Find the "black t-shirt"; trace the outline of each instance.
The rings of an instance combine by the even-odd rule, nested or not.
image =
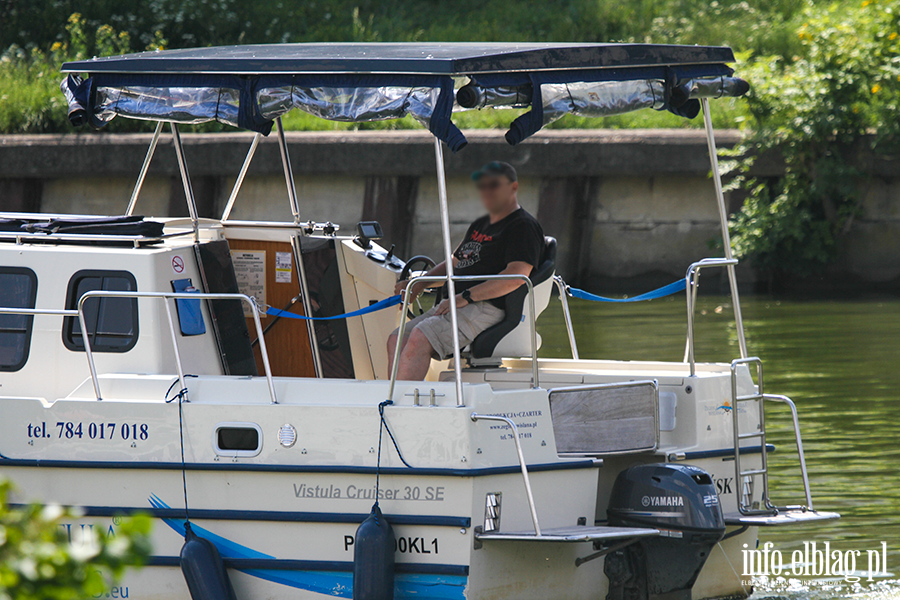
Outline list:
[[[521,207],[498,222],[491,224],[490,217],[486,215],[478,219],[470,225],[462,242],[453,254],[459,261],[454,270],[455,275],[495,275],[506,269],[509,263],[519,261],[530,264],[534,268],[538,268],[544,245],[544,238],[542,229],[538,221]],[[456,287],[457,294],[482,282],[457,282]],[[503,297],[490,300],[498,308],[505,308]]]

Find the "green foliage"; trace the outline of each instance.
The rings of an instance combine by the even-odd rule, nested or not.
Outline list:
[[[124,519],[117,527],[115,537],[96,535],[93,542],[74,546],[69,543],[61,524],[77,516],[57,506],[30,505],[23,508],[11,508],[8,503],[12,485],[7,481],[0,481],[0,600],[75,600],[98,597],[105,593],[130,565],[141,564],[150,554],[149,540],[150,518],[141,516]]]
[[[860,5],[833,4],[826,9],[810,7],[803,12],[805,22],[796,30],[803,52],[793,61],[774,56],[759,59],[741,73],[755,83],[747,102],[756,124],[735,154],[757,157],[767,153],[780,153],[787,169],[784,178],[770,179],[746,177],[754,162],[752,158],[743,162],[743,174],[733,185],[742,186],[751,194],[731,224],[737,256],[750,258],[756,267],[774,274],[809,274],[819,270],[834,258],[840,238],[858,213],[867,182],[861,162],[867,153],[883,154],[897,150],[900,132],[897,116],[900,105],[900,16],[892,4],[883,0],[866,0]]]
[[[0,133],[52,133],[73,131],[67,120],[67,106],[58,86],[63,77],[59,70],[62,63],[69,60],[83,59],[95,55],[114,55],[131,52],[131,36],[124,32],[118,32],[109,25],[100,25],[92,29],[79,12],[69,16],[65,22],[66,41],[56,41],[45,51],[33,46],[30,51],[15,45],[7,49],[0,57]],[[110,131],[138,131],[147,129],[147,124],[118,118],[111,125]],[[152,48],[164,46],[166,41],[158,31],[152,41]]]
[[[812,0],[756,0],[752,1],[706,0],[671,0],[660,5],[660,14],[653,19],[648,41],[664,43],[668,40],[677,39],[678,43],[707,45],[714,44],[728,45],[741,52],[747,52],[756,55],[776,55],[790,58],[800,50],[800,43],[794,32],[801,21],[804,8],[816,5]]]
[[[431,0],[424,10],[421,0],[279,0],[156,0],[152,2],[122,3],[115,0],[84,0],[78,3],[79,14],[72,16],[69,2],[0,1],[0,49],[11,46],[0,59],[0,133],[69,132],[61,99],[55,88],[59,63],[71,59],[156,48],[276,42],[389,41],[643,41],[666,43],[728,44],[740,50],[789,56],[799,44],[792,31],[803,4],[792,0],[717,0],[636,0],[624,3],[617,0]],[[618,128],[701,127],[700,119],[688,121],[666,113],[640,112],[594,120],[568,116],[553,124],[552,128]],[[365,124],[331,123],[296,114],[285,120],[289,129],[322,130],[358,128],[392,129],[418,127],[410,120]],[[504,128],[519,112],[489,110],[456,115],[460,126]],[[717,126],[734,127],[745,125],[750,118],[743,101],[717,101],[715,115]],[[152,124],[116,118],[104,131],[148,131]],[[205,132],[224,129],[215,123],[198,127]]]
[[[46,54],[37,50],[28,52],[18,47],[13,47],[0,56],[0,132],[9,133],[41,133],[70,131],[66,118],[67,109],[65,100],[58,87],[61,77],[58,71],[62,58],[58,50]]]

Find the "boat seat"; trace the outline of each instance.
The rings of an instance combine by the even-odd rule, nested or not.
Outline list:
[[[503,320],[482,332],[461,353],[471,367],[499,367],[504,357],[524,357],[532,355],[532,343],[530,329],[530,305],[527,301],[528,291],[527,286],[523,285],[505,296],[505,315]],[[548,305],[552,289],[552,278],[554,274],[557,245],[556,239],[552,237],[545,237],[545,244],[540,263],[530,276],[534,288],[535,320]],[[537,334],[537,347],[540,348],[542,338]]]

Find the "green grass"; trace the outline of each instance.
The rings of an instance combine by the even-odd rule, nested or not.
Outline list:
[[[73,55],[88,56],[167,45],[171,47],[295,41],[625,41],[732,46],[743,61],[755,56],[774,55],[789,61],[803,49],[796,32],[802,24],[804,8],[833,0],[522,0],[430,0],[425,11],[421,0],[285,0],[275,3],[265,0],[165,0],[127,5],[109,0],[87,0],[79,4],[82,14],[70,15],[69,3],[30,3],[25,0],[0,1],[0,44],[16,43],[0,57],[0,133],[72,132],[66,120],[63,98],[58,89],[58,66]],[[666,112],[644,111],[590,120],[570,115],[552,124],[548,128],[702,128],[702,118],[689,121]],[[404,129],[420,127],[412,119],[362,124],[334,123],[295,111],[284,118],[288,130]],[[453,120],[461,127],[506,129],[521,110],[486,110],[457,113]],[[745,100],[724,99],[714,102],[713,116],[716,127],[731,128],[752,126]],[[149,131],[152,123],[115,118],[103,131]],[[195,127],[199,131],[223,131],[226,127],[213,123]]]
[[[41,133],[66,131],[66,102],[57,85],[62,78],[55,66],[43,56],[37,53],[32,56],[7,54],[0,57],[0,132],[9,133]]]

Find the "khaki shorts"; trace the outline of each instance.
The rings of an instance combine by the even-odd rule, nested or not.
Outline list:
[[[505,311],[485,301],[466,305],[457,309],[459,340],[460,349],[470,344],[481,332],[498,323],[504,318]],[[435,352],[442,359],[452,356],[454,351],[452,334],[451,317],[449,313],[442,315],[434,315],[435,307],[408,322],[405,326],[405,336],[409,335],[416,328],[425,335]]]

